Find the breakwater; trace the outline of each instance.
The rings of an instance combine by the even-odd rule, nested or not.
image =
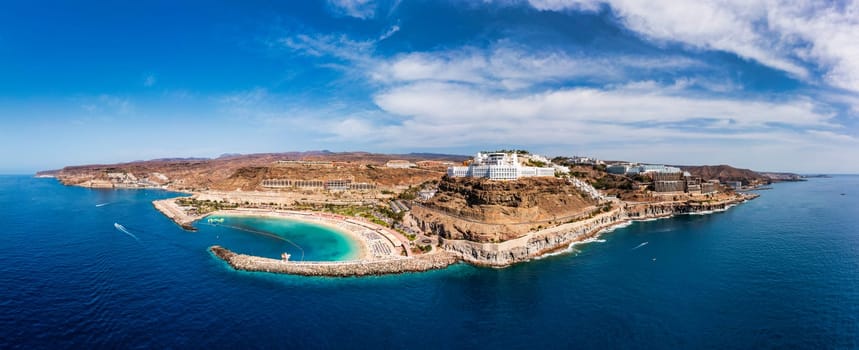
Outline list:
[[[171,199],[157,200],[152,202],[153,206],[164,215],[172,220],[183,229],[189,231],[198,231],[192,224],[206,215],[190,215],[183,210],[176,202],[176,198],[169,198]]]
[[[422,255],[415,257],[407,257],[377,260],[368,260],[333,262],[293,262],[235,253],[225,248],[218,246],[213,246],[208,249],[213,254],[226,262],[235,269],[245,271],[278,273],[308,276],[320,276],[341,277],[395,274],[410,272],[419,272],[443,268],[459,261],[456,257],[451,254],[443,252]]]

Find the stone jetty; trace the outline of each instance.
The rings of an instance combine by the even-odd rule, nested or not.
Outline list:
[[[343,277],[395,274],[410,272],[419,272],[444,268],[458,261],[456,257],[446,252],[440,252],[411,257],[407,257],[378,260],[371,260],[324,262],[294,262],[235,253],[220,246],[213,246],[209,248],[210,252],[237,270],[290,274],[308,276],[320,276]]]
[[[177,198],[170,198],[172,199],[157,200],[152,202],[154,207],[177,224],[183,229],[189,231],[198,231],[192,224],[206,215],[190,215],[176,203]]]

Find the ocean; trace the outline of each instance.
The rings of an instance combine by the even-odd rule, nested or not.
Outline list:
[[[299,245],[308,259],[340,260],[351,257],[350,242],[327,232],[307,233],[316,228],[286,227],[281,223],[244,221],[222,226],[202,225],[199,232],[185,232],[155,210],[150,201],[177,195],[158,190],[94,190],[62,186],[54,180],[28,177],[0,175],[0,348],[486,348],[719,348],[859,348],[859,176],[841,176],[775,185],[755,200],[713,215],[687,215],[633,224],[604,234],[597,242],[575,246],[569,252],[501,269],[479,268],[463,264],[432,272],[363,278],[315,278],[234,271],[205,250],[215,243],[237,251],[276,256],[295,247],[283,239]],[[247,228],[274,232],[279,238],[248,232]]]

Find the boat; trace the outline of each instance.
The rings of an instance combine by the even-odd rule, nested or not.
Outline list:
[[[283,261],[288,261],[291,255],[285,252],[283,253],[282,253],[281,257]]]

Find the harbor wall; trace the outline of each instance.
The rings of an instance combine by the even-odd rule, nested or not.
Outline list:
[[[342,277],[396,274],[408,272],[419,272],[444,268],[458,261],[457,257],[445,252],[427,254],[416,257],[408,257],[380,260],[329,262],[294,262],[235,253],[225,248],[218,246],[209,247],[210,252],[236,269],[245,271],[279,273],[308,276],[319,276]]]

